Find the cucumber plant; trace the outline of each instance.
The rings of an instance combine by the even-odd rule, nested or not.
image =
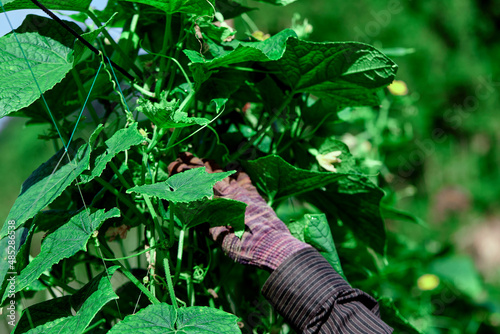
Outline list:
[[[206,233],[208,226],[231,225],[238,235],[244,231],[245,203],[213,197],[212,185],[242,167],[296,237],[316,247],[348,281],[361,288],[386,253],[386,233],[380,205],[384,193],[377,183],[377,175],[363,160],[352,156],[346,144],[339,140],[356,108],[363,105],[376,112],[383,108],[384,87],[393,82],[398,65],[371,45],[353,42],[311,42],[305,39],[310,26],[294,20],[293,27],[269,36],[258,30],[247,14],[254,9],[232,0],[142,0],[108,1],[105,10],[91,9],[90,0],[66,1],[1,0],[3,11],[43,7],[51,19],[29,14],[21,26],[0,39],[0,116],[26,117],[27,123],[47,123],[47,130],[39,138],[53,142],[57,152],[28,177],[1,230],[0,293],[3,305],[45,294],[45,299],[20,311],[13,333],[119,333],[138,330],[148,324],[147,333],[181,332],[262,333],[291,331],[283,321],[257,294],[268,274],[258,269],[241,267],[228,259]],[[167,167],[183,150],[214,160],[228,171],[215,175],[198,168],[169,177]],[[417,334],[389,301],[382,304],[384,319],[393,327]],[[72,21],[62,20],[52,14],[54,10],[72,10]],[[261,0],[281,7],[294,1]],[[39,254],[29,251],[37,244],[43,235]],[[340,259],[350,263],[342,270]],[[121,32],[115,39],[110,29]]]

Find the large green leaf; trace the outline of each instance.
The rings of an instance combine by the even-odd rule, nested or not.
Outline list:
[[[295,32],[290,29],[286,29],[264,41],[258,42],[244,42],[236,41],[226,44],[231,46],[235,49],[227,51],[219,46],[215,54],[214,50],[217,46],[211,43],[211,52],[214,53],[215,58],[211,59],[207,59],[201,54],[192,50],[183,50],[191,62],[207,71],[220,67],[232,64],[250,61],[257,61],[262,62],[276,60],[280,59],[285,52],[287,41],[290,37],[296,37]]]
[[[136,314],[127,316],[124,320],[115,325],[108,333],[111,334],[132,333],[143,334],[200,334],[204,333],[231,334],[237,334],[242,333],[237,324],[237,317],[233,315],[214,308],[196,306],[180,308],[176,310],[173,306],[163,303],[161,304],[151,305]]]
[[[118,130],[115,134],[104,143],[106,147],[104,152],[96,157],[91,170],[90,175],[82,175],[81,179],[84,182],[88,182],[101,175],[104,170],[113,157],[120,152],[130,149],[130,147],[141,144],[145,139],[137,129],[138,125],[139,124],[135,123],[127,128]],[[97,148],[96,151],[101,150],[105,148]]]
[[[50,9],[57,10],[62,10],[83,11],[87,10],[92,0],[74,0],[70,1],[64,0],[45,0],[41,3],[46,7]],[[40,9],[32,1],[28,0],[1,0],[4,5],[6,11],[12,10],[23,9]]]
[[[28,307],[24,309],[12,333],[13,334],[18,334],[25,333],[32,328],[30,321],[36,329],[37,327],[64,317],[68,317],[72,315],[71,310],[71,296],[64,296],[61,297],[41,302]]]
[[[92,320],[100,309],[110,301],[119,298],[114,292],[110,280],[111,277],[119,266],[113,266],[94,278],[75,294],[71,298],[71,304],[77,311],[76,315],[58,319],[43,324],[25,333],[29,334],[64,334],[83,333]]]
[[[42,92],[49,90],[62,80],[65,76],[73,67],[73,56],[72,49],[65,46],[59,42],[47,37],[42,36],[37,33],[17,34],[20,43],[29,62],[29,66],[24,57],[23,52],[20,48],[13,33],[0,38],[0,73],[2,73],[0,80],[0,118],[28,106],[40,97],[40,93],[37,86],[37,82]],[[31,73],[30,67],[34,74],[36,83]]]
[[[137,186],[127,190],[127,194],[133,192],[157,197],[157,198],[166,200],[173,203],[185,203],[204,199],[214,196],[213,187],[217,182],[222,180],[228,176],[235,173],[235,171],[224,172],[220,173],[210,173],[206,172],[205,168],[195,168],[173,175],[164,182],[149,185]]]
[[[287,41],[287,50],[280,60],[269,65],[271,69],[278,69],[283,74],[279,75],[283,81],[292,87],[295,92],[309,92],[326,99],[338,107],[356,105],[374,105],[379,102],[373,95],[373,90],[389,85],[394,79],[397,68],[395,63],[379,51],[367,44],[351,42],[341,42],[313,43],[292,38]]]
[[[33,172],[27,180],[23,183],[21,192],[10,211],[1,231],[0,238],[6,237],[8,231],[7,222],[11,220],[15,221],[15,227],[16,229],[41,210],[45,208],[61,194],[83,171],[89,167],[91,148],[97,136],[102,130],[102,126],[99,126],[91,136],[88,144],[81,145],[75,155],[72,144],[67,152],[62,149]]]
[[[298,40],[294,31],[287,29],[264,41],[256,42],[243,42],[235,41],[224,45],[234,47],[231,51],[211,43],[210,50],[214,58],[208,59],[198,52],[191,50],[184,51],[190,60],[193,73],[206,73],[219,67],[250,61],[265,62],[270,71],[278,72],[280,79],[291,87],[294,92],[309,92],[326,99],[338,108],[351,105],[374,105],[379,102],[374,95],[374,90],[386,86],[393,81],[397,68],[395,63],[379,51],[367,44],[352,42],[335,42],[318,43]]]
[[[61,29],[61,25],[57,22],[49,18],[32,14],[28,14],[21,25],[15,31],[17,34],[30,33],[30,32],[37,33],[42,36],[58,41],[63,45],[69,48],[73,48],[74,44],[76,38],[71,33],[65,29]],[[63,20],[63,22],[69,26],[79,34],[83,33],[80,27],[74,22]]]
[[[104,221],[110,218],[120,216],[120,211],[116,207],[107,212],[103,209],[91,214],[89,209],[84,210],[72,218],[65,224],[52,233],[46,236],[42,244],[40,253],[24,268],[16,279],[15,292],[20,291],[39,277],[42,273],[50,268],[61,260],[72,256],[81,250],[85,251],[87,243],[94,231],[98,229]],[[2,301],[6,298],[9,290],[5,291]]]
[[[247,204],[236,200],[221,198],[217,198],[213,199],[207,199],[186,203],[173,204],[175,215],[181,220],[182,224],[188,227],[193,227],[206,222],[210,223],[211,226],[217,226],[230,225],[234,228],[235,234],[239,237],[241,237],[245,229],[245,212]]]
[[[339,180],[346,177],[346,174],[326,172],[317,172],[301,169],[293,166],[277,155],[270,155],[265,157],[250,161],[244,163],[245,169],[250,176],[255,185],[261,190],[270,198],[274,200],[278,200],[313,190]]]
[[[125,0],[127,1],[141,3],[153,6],[171,14],[179,12],[190,14],[205,15],[214,15],[215,13],[214,9],[215,9],[213,0]]]
[[[380,201],[383,196],[383,192],[365,177],[356,173],[349,173],[318,172],[301,169],[291,165],[277,155],[271,155],[244,163],[246,170],[257,187],[271,199],[275,201],[309,192],[306,199],[316,205],[322,211],[339,218],[352,229],[358,238],[381,254],[385,253],[385,226],[380,213]]]

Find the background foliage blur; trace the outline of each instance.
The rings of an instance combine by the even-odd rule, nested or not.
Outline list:
[[[425,333],[500,333],[500,168],[500,117],[494,117],[500,107],[500,8],[496,1],[449,0],[439,1],[359,0],[350,2],[334,0],[298,1],[286,7],[275,7],[248,1],[247,6],[261,8],[248,14],[261,32],[273,34],[291,25],[295,13],[300,13],[300,19],[295,15],[296,26],[306,20],[313,27],[308,39],[315,41],[359,41],[374,45],[391,55],[399,66],[398,80],[404,81],[389,91],[381,110],[359,109],[351,113],[347,124],[332,124],[332,130],[348,145],[355,156],[380,172],[378,180],[387,192],[387,201],[396,201],[399,207],[419,218],[414,222],[393,219],[387,213],[389,234],[388,257],[379,266],[381,276],[372,282],[363,282],[364,286],[377,285],[381,297],[393,298],[401,312],[416,327]],[[46,130],[38,126],[25,126],[22,120],[16,119],[8,123],[0,133],[0,180],[2,187],[0,194],[0,218],[4,219],[15,199],[22,183],[36,167],[53,154],[52,145],[35,139]],[[239,33],[245,33],[249,26],[243,21],[235,23]],[[348,266],[348,257],[339,250],[344,266]],[[307,33],[311,27],[302,25],[303,32]],[[377,160],[384,161],[385,166],[378,166]]]

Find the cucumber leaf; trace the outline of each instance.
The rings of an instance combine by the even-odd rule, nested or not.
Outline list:
[[[149,185],[137,186],[127,190],[127,194],[133,192],[156,197],[174,203],[186,203],[212,197],[214,193],[212,188],[217,182],[222,180],[228,176],[234,174],[235,171],[224,172],[220,173],[208,173],[204,167],[190,169],[172,176],[164,182]]]
[[[207,199],[186,203],[180,203],[173,205],[175,215],[179,218],[183,225],[190,228],[206,222],[210,223],[211,227],[215,226],[232,225],[236,235],[241,238],[245,229],[245,212],[247,204],[243,202],[230,199],[220,198],[216,198],[214,199]]]
[[[172,305],[162,303],[160,304],[150,305],[136,314],[125,317],[124,320],[115,325],[108,333],[111,334],[132,333],[151,334],[170,334],[179,333],[188,334],[211,333],[237,334],[242,333],[237,324],[237,317],[233,315],[217,309],[208,307],[184,307],[176,310]]]
[[[318,172],[301,169],[291,165],[280,157],[275,155],[271,155],[244,163],[245,169],[258,189],[267,195],[273,201],[281,200],[291,196],[296,196],[308,192],[306,199],[316,206],[322,211],[340,219],[351,228],[357,237],[380,254],[385,254],[385,244],[386,236],[384,223],[380,211],[380,202],[383,195],[382,190],[363,176],[356,173],[348,173]]]
[[[73,67],[73,54],[72,49],[51,38],[45,37],[37,33],[16,34],[30,65],[29,66],[23,55],[23,51],[19,47],[14,34],[9,34],[0,38],[0,71],[2,75],[0,78],[0,86],[2,89],[0,92],[0,118],[30,105],[40,97],[40,93],[37,84],[42,92],[49,90],[62,80]],[[35,81],[29,67],[34,73]]]
[[[14,220],[16,229],[29,219],[46,207],[60,195],[81,173],[89,167],[91,147],[98,135],[102,130],[101,124],[91,136],[88,144],[81,145],[75,154],[77,142],[74,140],[67,153],[62,149],[33,172],[27,180],[23,183],[21,192],[10,211],[1,231],[0,238],[6,237],[8,230],[7,221]]]
[[[269,64],[270,70],[279,70],[281,80],[290,86],[296,92],[308,92],[325,99],[339,108],[346,106],[377,105],[379,100],[373,94],[375,90],[388,85],[393,81],[397,70],[397,65],[390,59],[370,45],[352,42],[332,42],[318,43],[299,40],[291,37],[287,42],[286,52],[279,61]]]
[[[43,5],[49,9],[56,10],[84,11],[88,9],[92,0],[74,0],[70,1],[64,0],[44,0]],[[40,9],[32,1],[28,0],[2,0],[2,2],[6,11],[12,10],[25,9]]]
[[[91,214],[89,209],[84,210],[70,219],[67,223],[63,225],[45,238],[41,246],[41,252],[24,268],[16,279],[15,292],[20,291],[34,281],[39,278],[42,273],[50,268],[61,260],[72,256],[81,250],[86,251],[86,246],[94,231],[98,229],[104,221],[110,218],[120,216],[120,211],[116,208],[107,212],[103,209]],[[6,290],[3,296],[2,302],[7,298],[9,290]]]
[[[111,285],[110,278],[119,266],[113,266],[95,277],[73,296],[71,296],[71,304],[77,311],[75,315],[47,322],[25,333],[29,334],[64,334],[83,333],[97,313],[103,307],[110,301],[118,298]]]
[[[345,177],[346,174],[326,172],[316,172],[303,169],[293,166],[277,155],[271,155],[244,163],[245,169],[250,176],[255,185],[271,199],[274,201],[281,200],[285,198],[307,192],[326,185]]]
[[[96,157],[91,169],[90,175],[81,175],[82,182],[86,183],[101,175],[107,164],[111,161],[114,156],[123,151],[130,149],[130,147],[141,144],[145,139],[138,130],[138,123],[134,123],[127,128],[121,129],[114,133],[114,135],[105,142],[106,148],[104,152]],[[104,148],[98,148],[94,151],[98,152]]]

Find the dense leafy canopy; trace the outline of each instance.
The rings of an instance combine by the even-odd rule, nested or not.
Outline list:
[[[230,226],[239,238],[245,230],[245,203],[220,197],[213,185],[227,178],[236,179],[243,168],[274,210],[288,202],[299,204],[288,219],[283,219],[294,236],[312,245],[349,281],[363,282],[374,275],[373,263],[384,262],[386,243],[385,225],[380,212],[383,193],[369,169],[375,165],[351,155],[332,124],[352,122],[352,109],[371,105],[370,112],[380,107],[380,89],[393,82],[398,66],[379,50],[367,44],[352,42],[312,42],[301,38],[297,30],[286,29],[269,37],[258,31],[242,39],[226,21],[253,10],[230,0],[141,0],[109,1],[104,11],[88,10],[90,1],[44,1],[49,9],[81,11],[72,17],[83,23],[89,17],[96,26],[84,32],[70,22],[71,27],[121,66],[114,69],[86,49],[54,21],[30,15],[16,32],[0,38],[0,89],[0,117],[14,115],[26,117],[30,123],[55,124],[43,138],[57,143],[60,135],[65,147],[34,171],[24,184],[3,226],[0,241],[3,250],[13,243],[13,255],[2,250],[0,273],[4,303],[11,292],[5,279],[9,271],[19,270],[14,292],[61,288],[72,294],[31,306],[23,314],[15,332],[40,333],[84,332],[90,328],[111,333],[239,333],[238,317],[223,310],[242,315],[258,306],[247,297],[266,275],[251,268],[248,276],[226,259],[207,234],[204,222],[211,226]],[[183,150],[211,159],[210,166],[226,166],[226,170],[209,173],[201,166],[169,176],[169,164]],[[374,258],[353,261],[364,269],[352,270],[339,262],[352,247],[349,242]],[[72,289],[79,263],[85,263],[88,283],[79,290]],[[6,10],[34,8],[29,0],[3,0]],[[128,281],[114,292],[109,279],[118,267]],[[30,260],[30,248],[37,232],[45,233],[40,253]],[[386,308],[395,324],[412,328],[391,304]],[[42,115],[39,87],[53,114]],[[122,28],[120,40],[111,40],[107,27]],[[76,139],[68,146],[65,139],[76,134],[86,138],[94,128],[87,143]],[[262,325],[266,331],[281,329],[284,325],[274,321]],[[386,203],[383,212],[399,217],[407,217]],[[260,0],[280,7],[295,0]],[[123,241],[132,227],[138,243]],[[257,331],[258,325],[242,323],[249,331]],[[89,95],[82,119],[78,114]],[[116,309],[105,305],[116,298]],[[253,289],[234,293],[247,284]],[[95,267],[102,273],[93,278]],[[137,79],[128,81],[131,72]]]

